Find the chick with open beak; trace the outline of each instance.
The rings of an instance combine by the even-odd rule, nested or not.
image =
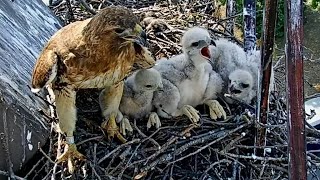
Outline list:
[[[189,36],[189,34],[195,34],[195,31],[199,31],[203,29],[198,28],[194,28],[186,32],[182,39],[181,43],[183,44],[183,50],[186,54],[194,63],[195,64],[201,64],[209,61],[211,58],[209,47],[212,41],[209,34],[203,33],[198,33],[197,36]]]
[[[255,95],[255,91],[253,89],[253,84],[254,82],[253,77],[251,73],[245,70],[239,69],[234,70],[236,71],[231,72],[229,76],[228,89],[228,93],[233,97],[237,99],[242,100],[247,103],[250,104],[250,102]]]
[[[211,38],[209,33],[206,29],[198,27],[194,27],[187,30],[184,34],[181,41],[183,53],[172,57],[167,60],[165,59],[158,60],[154,68],[160,72],[163,80],[163,91],[156,91],[153,100],[153,104],[156,109],[159,116],[166,118],[175,117],[185,115],[189,118],[192,123],[196,123],[201,119],[195,107],[201,104],[205,104],[209,106],[210,110],[210,117],[213,119],[222,118],[226,118],[226,114],[219,102],[215,100],[217,94],[221,92],[222,85],[222,81],[218,74],[213,71],[208,62],[210,59],[210,54],[209,46],[211,43]]]

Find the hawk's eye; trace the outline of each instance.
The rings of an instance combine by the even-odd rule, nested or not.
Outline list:
[[[199,42],[195,42],[190,45],[194,47],[195,47],[199,45]]]
[[[151,88],[152,88],[152,85],[147,85],[144,87]]]
[[[117,34],[120,34],[124,32],[126,30],[122,28],[116,28],[115,31]]]
[[[240,82],[240,86],[244,88],[248,88],[249,86],[249,84],[241,83]]]

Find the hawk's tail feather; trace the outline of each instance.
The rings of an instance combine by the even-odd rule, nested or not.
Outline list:
[[[31,91],[35,93],[39,92],[43,87],[51,83],[56,78],[58,70],[58,58],[57,54],[52,51],[46,51],[48,52],[42,54],[37,62],[34,70],[32,76]]]
[[[37,93],[42,89],[40,88],[31,88],[31,92],[33,93]]]

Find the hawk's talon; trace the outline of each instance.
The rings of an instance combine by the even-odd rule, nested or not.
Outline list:
[[[110,116],[109,120],[104,121],[101,125],[102,128],[106,130],[108,139],[111,140],[115,136],[123,143],[125,143],[127,140],[123,137],[119,131],[119,128],[116,123],[116,113],[112,113]]]
[[[214,120],[215,120],[222,117],[224,119],[226,119],[226,113],[222,106],[220,104],[217,100],[209,100],[204,103],[209,106],[210,114],[210,118]]]
[[[182,108],[182,110],[183,114],[187,116],[192,122],[192,123],[196,124],[200,119],[200,117],[197,110],[193,107],[189,105],[184,105]]]
[[[84,155],[79,152],[78,152],[77,148],[75,144],[66,144],[65,148],[64,153],[57,158],[56,162],[59,163],[66,161],[68,162],[68,170],[70,174],[73,174],[74,170],[74,160],[77,159],[84,160],[86,159]]]
[[[161,127],[161,122],[158,115],[156,114],[158,113],[152,112],[149,116],[149,118],[147,124],[147,129],[149,129],[152,127],[150,126],[155,126],[157,130],[158,129]]]

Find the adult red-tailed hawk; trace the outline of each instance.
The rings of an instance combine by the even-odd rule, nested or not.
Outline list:
[[[51,84],[55,95],[56,109],[59,119],[59,125],[62,132],[66,133],[68,146],[59,161],[75,158],[83,158],[83,155],[78,152],[74,143],[73,133],[77,119],[75,102],[77,89],[97,88],[106,89],[102,95],[103,99],[101,106],[103,114],[108,123],[102,123],[103,127],[106,128],[109,136],[120,135],[115,122],[115,117],[118,112],[123,89],[123,79],[135,70],[152,67],[155,63],[149,51],[144,46],[146,42],[146,35],[139,24],[138,18],[129,9],[122,7],[107,7],[99,12],[95,17],[86,20],[75,22],[64,27],[53,35],[41,53],[36,63],[32,76],[32,92],[38,92],[44,86]]]

